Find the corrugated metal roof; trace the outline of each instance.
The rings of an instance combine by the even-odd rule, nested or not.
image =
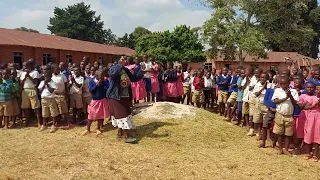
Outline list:
[[[320,63],[320,61],[306,56],[300,54],[296,52],[268,52],[267,55],[268,58],[264,59],[261,58],[257,60],[252,57],[248,55],[246,57],[244,62],[275,62],[273,63],[285,62],[285,58],[288,57],[294,64],[298,64],[301,66],[319,65]],[[224,60],[223,56],[220,56],[216,58],[218,59],[212,59],[212,61],[227,61],[225,60]],[[233,61],[239,61],[238,57],[235,58],[237,59]]]
[[[13,45],[24,46],[44,48],[55,49],[74,51],[88,52],[93,53],[109,54],[118,55],[126,55],[131,56],[135,51],[129,48],[113,46],[96,43],[86,41],[82,41],[74,39],[59,36],[51,35],[36,33],[21,31],[9,29],[0,28],[0,45]]]

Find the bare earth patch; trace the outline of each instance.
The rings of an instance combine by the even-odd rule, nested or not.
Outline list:
[[[139,116],[146,119],[164,120],[173,119],[180,119],[185,118],[192,119],[196,116],[197,108],[193,107],[194,106],[189,106],[182,104],[173,103],[169,102],[157,102],[152,105],[148,106],[140,106],[135,110],[138,111]]]
[[[199,109],[191,120],[171,119],[167,120],[147,118],[135,115],[134,120],[137,126],[136,132],[139,139],[139,144],[126,144],[116,140],[117,130],[111,127],[110,122],[105,126],[105,130],[101,137],[96,137],[94,133],[84,137],[80,136],[85,128],[76,128],[68,131],[59,129],[54,135],[47,132],[39,133],[36,128],[32,128],[8,130],[0,130],[0,179],[46,179],[50,180],[83,179],[87,180],[94,179],[126,180],[163,179],[210,179],[232,179],[236,180],[241,179],[247,180],[264,179],[295,179],[299,180],[320,179],[320,164],[304,160],[302,156],[290,157],[282,155],[276,155],[276,151],[272,148],[260,149],[255,137],[247,137],[245,129],[229,125],[214,114]],[[93,130],[96,125],[93,123]]]

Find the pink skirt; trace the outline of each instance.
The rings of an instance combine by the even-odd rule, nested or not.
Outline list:
[[[306,113],[305,111],[301,111],[299,117],[295,117],[293,120],[294,124],[294,133],[295,133],[297,138],[303,139],[304,137],[304,129],[306,118]]]
[[[177,86],[176,84],[177,88],[177,95],[179,96],[183,96],[184,94],[184,92],[183,85],[181,81],[178,81],[176,82]]]
[[[90,104],[89,104],[87,109],[88,113],[88,120],[92,120],[90,121],[97,120],[102,120],[106,118],[109,118],[110,114],[108,109],[108,101],[107,99],[103,99],[101,100],[92,100]]]
[[[304,132],[304,142],[308,144],[310,144],[315,143],[320,144],[320,117],[319,119],[320,114],[320,110],[312,110],[307,113],[306,118]]]
[[[165,96],[170,97],[178,97],[177,88],[177,83],[175,82],[168,82],[164,84],[164,92]]]
[[[158,93],[160,90],[158,78],[156,77],[151,76],[151,92],[154,93]]]
[[[132,95],[134,100],[144,100],[142,99],[146,98],[147,95],[144,82],[142,81],[144,80],[141,80],[137,82],[133,82],[131,83],[132,91]]]

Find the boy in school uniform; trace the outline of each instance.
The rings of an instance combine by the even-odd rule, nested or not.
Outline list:
[[[193,103],[197,105],[198,109],[199,108],[202,106],[200,105],[204,103],[204,96],[203,92],[204,86],[204,80],[203,75],[204,77],[204,72],[201,70],[199,70],[197,75],[194,79],[193,82],[194,90],[192,100]]]
[[[30,116],[30,109],[35,110],[37,118],[38,124],[39,129],[42,125],[41,108],[40,102],[38,98],[38,91],[36,87],[38,83],[38,79],[41,77],[39,73],[35,68],[33,62],[34,61],[27,61],[26,64],[26,69],[21,73],[20,78],[20,86],[23,88],[21,96],[22,100],[21,105],[21,109],[24,110],[25,114],[26,122],[26,126],[30,125],[29,124]]]
[[[10,78],[11,71],[9,69],[5,69],[1,71],[0,76],[0,128],[4,128],[3,127],[7,129],[9,124],[9,119],[13,114],[12,96],[13,88],[13,84]],[[2,124],[3,122],[4,120],[4,125]]]
[[[251,83],[251,79],[253,76],[253,69],[251,68],[247,68],[245,71],[245,76],[241,84],[241,88],[243,92],[243,102],[242,111],[244,119],[244,123],[248,128],[249,126],[249,84]]]
[[[57,121],[57,117],[59,116],[59,110],[55,99],[55,95],[54,92],[57,88],[57,86],[55,82],[51,79],[52,77],[52,73],[51,71],[47,71],[44,75],[44,80],[39,84],[38,88],[41,95],[41,102],[42,110],[43,122],[41,127],[39,131],[43,131],[47,128],[47,124],[50,117],[52,117],[53,123],[52,128],[51,126],[50,133],[54,133],[57,129],[56,125]]]
[[[242,120],[243,114],[242,115],[243,98],[243,91],[241,87],[242,82],[245,77],[245,69],[240,69],[240,73],[239,77],[237,81],[237,85],[238,89],[236,102],[237,106],[237,111],[236,115],[238,116],[234,117],[234,121],[237,121],[236,125],[240,125],[240,124]],[[242,124],[245,125],[245,123]]]
[[[52,67],[52,71],[53,71],[51,79],[56,85],[56,90],[54,91],[55,97],[55,101],[56,101],[59,112],[60,115],[64,116],[64,117],[68,124],[67,129],[72,128],[73,125],[71,124],[70,120],[68,104],[69,99],[68,82],[68,81],[65,75],[59,72],[61,72],[61,71],[57,64],[54,64],[50,67]]]
[[[91,79],[90,76],[90,74],[87,74],[89,75],[84,77],[84,81],[82,90],[82,94],[83,108],[83,112],[86,118],[87,118],[88,114],[87,113],[88,104],[89,105],[92,99],[91,92],[90,94],[89,87],[89,83]]]
[[[82,94],[82,87],[84,82],[84,78],[81,75],[81,70],[79,66],[78,66],[74,68],[73,67],[74,73],[74,77],[72,74],[69,78],[70,98],[70,106],[73,110],[73,123],[76,123],[77,121],[77,114],[79,119],[81,116],[81,111],[83,107]]]
[[[288,76],[281,76],[279,80],[280,88],[277,88],[274,93],[272,97],[273,102],[276,104],[276,113],[274,122],[275,122],[273,130],[273,132],[276,136],[275,137],[275,141],[278,140],[279,148],[279,154],[283,154],[290,155],[290,152],[288,151],[291,137],[293,136],[293,119],[292,115],[294,110],[294,106],[295,106],[299,98],[298,92],[294,89],[289,88],[289,85],[290,81]],[[285,137],[284,151],[283,149],[283,134]]]
[[[186,72],[183,73],[184,76],[183,83],[184,94],[182,98],[182,102],[186,101],[185,100],[186,97],[187,99],[187,105],[189,105],[191,98],[191,87],[190,82],[192,73],[191,75],[191,67],[188,67]]]
[[[221,117],[224,114],[225,110],[225,104],[227,103],[228,97],[228,91],[231,79],[231,76],[228,75],[228,70],[225,66],[222,70],[222,74],[218,76],[217,80],[218,88],[218,98],[219,112]]]
[[[240,72],[240,68],[237,68],[236,73],[236,74],[232,76],[230,83],[229,90],[230,95],[227,101],[227,115],[228,121],[232,121],[231,120],[236,110],[237,106],[236,102],[237,98],[237,94],[238,90],[237,82],[239,77]]]

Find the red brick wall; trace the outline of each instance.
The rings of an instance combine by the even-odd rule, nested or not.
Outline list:
[[[38,48],[29,47],[21,46],[12,46],[0,45],[0,63],[9,63],[13,62],[14,58],[14,52],[18,52],[23,54],[22,62],[23,61],[25,61],[29,59],[35,59],[37,64],[42,64],[43,62],[43,54],[51,54],[51,58],[53,56],[57,63],[63,61],[67,62],[66,55],[68,54],[72,55],[72,61],[77,63],[81,62],[84,56],[88,56],[90,58],[90,62],[92,65],[95,61],[99,61],[99,57],[103,57],[104,59],[105,64],[112,62],[114,58],[118,57],[114,55],[104,54],[100,54],[90,53],[75,51],[69,51],[52,49]]]

